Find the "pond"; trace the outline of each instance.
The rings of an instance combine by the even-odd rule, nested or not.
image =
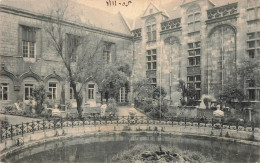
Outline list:
[[[198,151],[203,155],[212,157],[215,162],[236,162],[234,163],[243,162],[255,162],[259,161],[260,153],[259,154],[260,147],[258,146],[247,145],[233,142],[217,140],[213,138],[208,138],[189,136],[182,136],[170,135],[166,136],[144,135],[138,135],[120,134],[122,135],[90,136],[82,138],[77,138],[47,143],[25,149],[25,150],[14,153],[1,160],[2,162],[23,163],[33,162],[42,163],[61,163],[65,162],[94,163],[109,163],[112,157],[118,153],[131,148],[134,144],[145,143],[149,143],[167,145],[175,146],[182,150]]]

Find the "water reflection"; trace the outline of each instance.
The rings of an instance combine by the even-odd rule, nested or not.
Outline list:
[[[259,147],[247,145],[231,142],[222,141],[210,139],[206,139],[198,137],[182,136],[164,136],[160,137],[156,136],[124,135],[116,135],[112,136],[95,136],[62,141],[53,143],[48,143],[37,146],[38,147],[29,148],[23,151],[15,153],[7,157],[3,162],[22,163],[34,162],[41,163],[48,163],[52,162],[59,163],[67,162],[92,163],[107,163],[111,161],[112,156],[122,151],[130,148],[136,144],[145,143],[161,144],[166,145],[176,146],[182,150],[188,150],[201,152],[205,156],[209,156],[213,158],[215,162],[244,162],[257,162],[259,159]]]

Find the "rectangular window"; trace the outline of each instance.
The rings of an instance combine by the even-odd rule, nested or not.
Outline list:
[[[248,33],[247,36],[248,36],[248,40],[256,38],[255,37],[255,33]]]
[[[24,89],[25,87],[24,95],[24,99],[26,100],[30,100],[30,99],[32,96],[32,94],[34,86],[33,84],[25,84],[25,85]]]
[[[8,84],[6,83],[2,83],[1,86],[0,94],[1,94],[0,100],[9,100],[9,95],[8,97],[9,91],[8,93],[9,89]]]
[[[193,43],[188,43],[189,50],[190,49],[194,48],[193,47]]]
[[[194,81],[194,80],[193,76],[188,76],[187,79],[189,81]]]
[[[195,99],[198,100],[200,99],[200,94],[201,94],[200,90],[196,90]]]
[[[68,57],[70,60],[70,62],[77,62],[77,52],[81,43],[81,37],[76,35],[68,34],[67,33],[68,38],[67,45],[67,49]]]
[[[199,31],[201,26],[200,24],[200,20],[199,22],[195,22],[194,25],[194,29],[195,31]]]
[[[156,70],[157,66],[157,60],[156,62],[157,58],[157,53],[156,49],[152,49],[154,50],[147,50],[147,70]]]
[[[55,83],[49,83],[49,90],[50,94],[49,99],[56,99],[57,95],[57,84]]]
[[[249,58],[254,58],[255,56],[255,50],[248,50],[248,54]]]
[[[120,88],[119,95],[119,102],[126,102],[127,100],[127,92],[125,87],[121,87],[123,88]]]
[[[147,35],[148,41],[155,41],[156,39],[156,24],[151,25],[147,26]]]
[[[248,20],[255,20],[256,18],[256,13],[255,8],[253,8],[247,11],[248,13]]]
[[[195,65],[194,64],[194,58],[193,57],[188,59],[189,61],[189,66]]]
[[[106,42],[104,47],[103,54],[103,59],[106,65],[107,64],[111,63],[111,55],[112,43],[110,43]]]
[[[248,80],[248,87],[255,87],[255,81],[253,80]]]
[[[248,48],[254,48],[255,46],[255,41],[252,41],[248,42]]]
[[[26,58],[35,58],[36,52],[36,30],[34,28],[30,27],[28,27],[22,26],[22,49],[23,57]]]
[[[255,94],[256,90],[254,89],[249,89],[248,92],[248,96],[249,100],[256,100],[256,98]]]
[[[200,83],[195,83],[195,88],[199,89],[200,87]]]
[[[201,81],[201,77],[202,76],[199,75],[195,76],[195,81]]]
[[[195,57],[195,65],[200,65],[200,57]]]
[[[195,56],[195,51],[191,50],[188,51],[189,55],[190,56]]]
[[[88,87],[88,99],[94,99],[94,91],[95,87],[94,84],[89,84]]]

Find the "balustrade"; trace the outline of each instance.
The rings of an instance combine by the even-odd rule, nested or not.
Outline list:
[[[128,126],[133,125],[139,125],[141,124],[152,125],[156,124],[161,125],[169,125],[173,127],[176,125],[184,126],[185,128],[188,126],[196,126],[197,128],[204,127],[211,127],[212,129],[221,128],[232,130],[252,132],[255,132],[255,128],[258,127],[259,129],[259,124],[254,122],[227,121],[215,119],[214,118],[210,119],[193,118],[181,117],[165,117],[161,119],[152,119],[148,117],[144,116],[137,116],[133,117],[129,116],[123,116],[121,117],[117,116],[113,117],[109,116],[110,117],[89,117],[81,119],[64,119],[62,118],[45,120],[34,122],[35,121],[14,125],[10,125],[5,127],[1,127],[1,142],[9,138],[11,139],[15,136],[19,135],[24,136],[24,134],[32,134],[36,131],[44,131],[52,129],[56,130],[57,129],[61,129],[70,127],[72,128],[77,126],[82,127],[89,125],[106,125],[110,124],[119,126],[119,124]]]

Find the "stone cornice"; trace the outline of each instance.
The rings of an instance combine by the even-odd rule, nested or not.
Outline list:
[[[235,17],[239,14],[238,11],[238,4],[237,2],[235,3],[230,4],[222,6],[221,6],[207,10],[207,14],[208,20],[205,22],[209,23],[217,21],[220,21],[234,18]]]
[[[84,24],[82,24],[66,20],[63,20],[62,23],[64,25],[76,28],[82,28],[87,31],[97,33],[115,37],[127,39],[132,41],[133,37],[130,33],[129,35],[116,32],[100,28]],[[25,10],[17,8],[4,5],[0,5],[0,12],[2,12],[16,15],[20,16],[34,19],[42,21],[47,21],[51,20],[55,21],[54,19],[47,15],[43,14],[41,14]]]
[[[213,19],[207,20],[206,19],[206,24],[210,24],[223,21],[232,19],[236,18],[235,19],[238,17],[239,13],[235,13],[237,14],[230,15],[223,17]]]
[[[181,31],[182,29],[182,27],[178,27],[178,28],[171,29],[162,31],[160,31],[160,35],[161,35],[174,32],[177,31]]]

